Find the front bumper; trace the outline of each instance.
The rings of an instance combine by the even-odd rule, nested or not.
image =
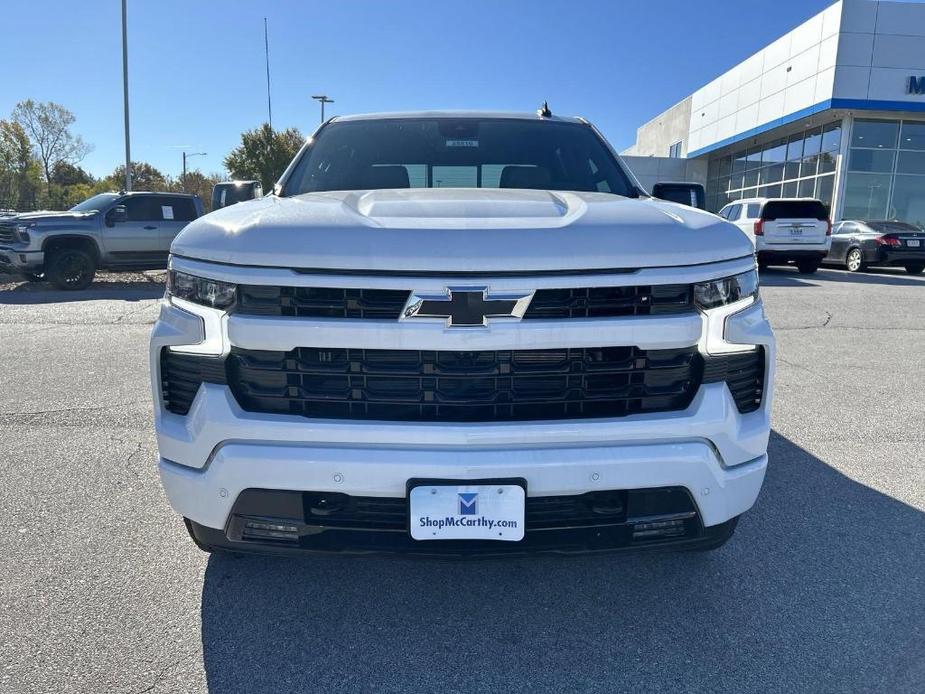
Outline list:
[[[34,273],[41,273],[44,263],[44,253],[41,251],[29,251],[19,250],[8,247],[0,247],[0,270],[19,273],[27,272]]]
[[[728,524],[755,503],[766,469],[775,352],[773,338],[760,302],[725,318],[723,339],[733,343],[763,345],[766,354],[765,393],[760,409],[741,415],[725,383],[703,383],[687,410],[604,419],[460,424],[328,420],[245,412],[225,385],[202,383],[187,415],[172,414],[163,407],[159,390],[160,350],[170,345],[206,344],[207,321],[166,301],[152,335],[151,369],[162,482],[173,509],[191,521],[192,534],[204,545],[219,546],[228,541],[237,549],[255,546],[231,539],[235,504],[248,489],[333,493],[387,499],[402,499],[410,478],[459,479],[524,478],[529,498],[578,495],[602,491],[677,487],[688,491],[695,507],[699,533],[677,541],[709,541],[721,536]],[[259,321],[243,317],[224,317],[213,323],[225,341],[265,348],[279,348],[308,341],[341,339],[337,329],[314,330],[303,321],[273,324],[274,330],[260,330]],[[663,340],[675,346],[713,338],[699,320],[673,318],[663,320],[664,330],[637,330],[626,337],[611,329],[609,340]],[[570,538],[555,551],[592,551],[599,548],[593,528],[591,540]],[[525,339],[527,330],[536,330],[530,340],[559,339],[551,330],[523,326],[516,339]],[[598,343],[607,326],[597,322],[586,338],[579,329],[572,339]],[[466,340],[508,340],[506,331],[468,333]],[[392,329],[376,339],[400,339]],[[343,536],[342,549],[349,549],[353,540]],[[432,338],[423,330],[414,342]],[[342,339],[358,340],[362,330]]]

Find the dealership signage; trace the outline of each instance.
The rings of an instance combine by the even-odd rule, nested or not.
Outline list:
[[[909,76],[907,84],[907,94],[925,94],[925,76]]]

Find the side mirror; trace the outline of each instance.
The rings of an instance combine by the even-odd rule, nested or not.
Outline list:
[[[652,196],[661,199],[701,209],[706,209],[705,192],[704,186],[700,183],[676,182],[655,183],[652,189]]]
[[[106,222],[107,226],[113,226],[114,224],[128,221],[127,210],[124,205],[117,205],[108,211],[106,218]]]
[[[262,186],[259,181],[227,181],[215,184],[212,191],[212,209],[216,210],[241,202],[261,197],[263,196]]]

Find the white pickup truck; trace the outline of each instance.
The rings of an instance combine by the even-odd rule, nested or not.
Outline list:
[[[708,549],[723,545],[759,493],[766,471],[775,341],[761,305],[753,245],[735,226],[717,216],[647,196],[599,132],[583,119],[537,114],[426,112],[333,118],[312,136],[267,197],[221,209],[190,224],[172,244],[168,289],[150,344],[160,474],[168,497],[199,547],[211,551],[398,553],[433,555],[485,555],[674,547]]]

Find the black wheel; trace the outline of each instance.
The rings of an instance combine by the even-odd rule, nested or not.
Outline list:
[[[906,273],[913,274],[921,274],[925,268],[925,263],[910,263],[905,265]]]
[[[22,273],[22,277],[25,281],[30,282],[39,282],[44,281],[44,277],[42,274],[30,273]]]
[[[81,290],[87,288],[93,281],[96,270],[96,260],[88,251],[76,248],[65,248],[52,253],[51,257],[46,266],[46,277],[54,287],[64,290]]]
[[[847,252],[845,264],[846,268],[849,272],[860,272],[865,270],[866,268],[860,248],[852,248]]]
[[[797,262],[797,266],[800,273],[807,274],[815,273],[819,268],[821,264],[819,260],[801,260]]]

